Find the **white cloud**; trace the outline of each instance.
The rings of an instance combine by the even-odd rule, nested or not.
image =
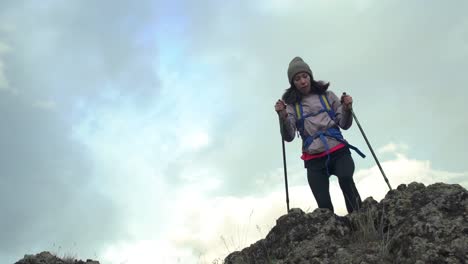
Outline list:
[[[350,9],[355,10],[359,12],[363,12],[367,10],[372,7],[373,2],[370,0],[339,1],[322,0],[320,1],[294,0],[296,1],[280,0],[264,0],[260,1],[255,1],[258,5],[259,10],[278,16],[291,16],[292,13],[296,12],[308,13],[312,14],[316,10],[329,10],[336,11],[341,9],[345,10],[350,11]],[[343,9],[343,6],[348,7]]]
[[[8,24],[2,23],[0,25],[0,32],[14,32],[16,30],[15,26],[11,25],[13,24]]]
[[[185,148],[188,150],[192,151],[196,151],[209,144],[210,140],[208,133],[200,129],[199,129],[191,127],[186,129],[180,129],[179,138],[180,136],[180,143],[181,147]]]
[[[55,110],[57,106],[55,101],[51,100],[38,100],[33,103],[33,107],[39,108],[39,109],[51,111],[51,110]]]
[[[259,1],[253,2],[258,4],[259,6],[260,11],[264,11],[275,14],[276,15],[284,15],[288,13],[287,11],[291,11],[292,8],[297,5],[303,5],[305,1],[299,1],[277,0],[261,0],[263,1]]]
[[[395,143],[392,142],[378,149],[378,152],[382,154],[387,153],[395,153],[397,154],[404,153],[409,149],[408,145]]]
[[[423,161],[410,159],[404,155],[396,153],[397,158],[393,160],[382,162],[381,165],[386,176],[387,177],[392,188],[396,188],[399,184],[408,184],[414,181],[423,183],[426,185],[432,184],[437,182],[454,183],[458,183],[467,188],[468,186],[468,181],[455,182],[463,176],[467,176],[468,172],[451,172],[436,170],[431,167],[430,161]],[[357,180],[357,185],[362,197],[367,197],[371,196],[378,201],[382,199],[389,190],[382,174],[377,166],[356,172],[355,176]]]
[[[354,2],[358,11],[363,12],[369,9],[375,2],[371,0],[355,0]]]
[[[11,47],[4,43],[0,42],[0,92],[4,91],[10,93],[14,95],[18,95],[19,91],[13,87],[12,88],[5,72],[5,65],[3,61],[2,60],[2,55],[11,52]]]
[[[102,263],[123,264],[134,264],[157,263],[198,263],[198,258],[192,255],[190,251],[186,250],[177,249],[171,246],[168,242],[161,240],[138,240],[130,243],[126,242],[118,243],[109,247],[102,255],[100,262]]]
[[[445,59],[452,61],[465,61],[468,57],[468,45],[466,45],[468,36],[468,18],[463,18],[465,19],[459,21],[459,23],[454,26],[449,32],[445,42],[444,41],[445,46],[443,47],[443,51],[441,52],[445,57]]]
[[[1,55],[2,55],[5,53],[10,51],[10,47],[0,41],[0,91],[3,90],[8,91],[12,91],[9,86],[9,83],[6,77],[4,69],[4,64],[1,59]]]
[[[9,86],[8,82],[5,76],[3,63],[0,60],[0,90],[8,90]]]
[[[6,53],[7,52],[11,50],[9,46],[4,43],[0,42],[0,54]]]
[[[197,117],[198,111],[203,111],[203,105],[192,111],[186,111],[194,105],[191,101],[193,92],[182,89],[184,85],[179,82],[166,83],[162,90],[165,96],[165,102],[155,97],[154,107],[142,113],[133,105],[122,99],[116,104],[91,107],[82,102],[77,110],[83,113],[83,120],[74,128],[74,137],[90,149],[91,157],[97,165],[94,172],[97,176],[94,183],[104,187],[100,190],[110,197],[119,206],[124,207],[129,236],[134,237],[134,241],[117,242],[101,254],[103,263],[122,263],[134,264],[154,262],[161,263],[178,263],[179,259],[183,259],[182,263],[197,263],[200,256],[193,254],[194,248],[181,249],[169,243],[169,234],[164,235],[160,234],[175,223],[181,223],[171,230],[171,235],[184,232],[185,221],[190,220],[189,216],[200,204],[204,204],[206,197],[199,194],[206,195],[220,186],[220,172],[212,168],[206,168],[192,162],[192,155],[197,155],[201,149],[211,144],[209,116],[202,120]],[[184,233],[185,240],[197,233],[192,228]],[[181,180],[180,186],[169,185],[169,181]],[[196,239],[199,240],[207,230],[203,230]],[[183,82],[194,81],[190,77]],[[176,89],[171,93],[169,88]]]

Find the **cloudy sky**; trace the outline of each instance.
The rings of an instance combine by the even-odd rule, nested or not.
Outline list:
[[[294,0],[220,1],[116,1],[2,0],[0,4],[0,201],[0,263],[12,263],[29,254],[47,250],[63,255],[97,259],[103,264],[192,263],[209,263],[264,237],[286,211],[281,142],[274,104],[288,86],[286,71],[289,60],[300,55],[311,67],[317,79],[331,81],[331,90],[340,95],[343,91],[353,96],[355,113],[374,148],[393,187],[415,181],[429,184],[440,181],[468,186],[467,141],[463,135],[468,128],[464,105],[468,95],[466,70],[468,66],[468,2],[461,0],[447,1]],[[364,160],[353,152],[356,165],[355,180],[363,198],[383,199],[388,189],[356,124],[343,135],[368,155]],[[300,157],[300,141],[286,144],[290,205],[309,212],[316,208]],[[344,202],[335,177],[332,177],[331,190],[337,215],[346,215]]]

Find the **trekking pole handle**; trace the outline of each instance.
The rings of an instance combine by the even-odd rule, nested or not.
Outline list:
[[[344,93],[341,95],[346,96],[347,95],[346,92],[342,92]],[[350,107],[351,111],[352,109],[352,104]],[[340,102],[343,103],[343,101]]]

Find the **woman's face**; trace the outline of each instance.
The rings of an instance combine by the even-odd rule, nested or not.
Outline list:
[[[311,88],[310,77],[308,73],[304,72],[300,72],[293,77],[293,81],[296,88],[297,89],[304,95],[309,94],[311,90]]]

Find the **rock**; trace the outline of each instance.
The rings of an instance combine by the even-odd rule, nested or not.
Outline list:
[[[89,259],[85,262],[81,260],[69,259],[61,259],[47,251],[45,251],[35,255],[25,255],[24,258],[15,263],[16,264],[99,264],[99,262],[98,261],[94,261]]]
[[[380,203],[370,197],[363,201],[362,208],[358,211],[343,217],[338,216],[327,209],[317,209],[307,214],[298,208],[291,209],[287,214],[278,218],[275,225],[265,238],[240,251],[233,252],[226,257],[224,263],[229,264],[250,263],[254,264],[267,263],[285,264],[308,263],[409,263],[467,263],[468,257],[468,191],[459,185],[438,183],[427,186],[414,182],[408,185],[401,185],[389,192]]]

